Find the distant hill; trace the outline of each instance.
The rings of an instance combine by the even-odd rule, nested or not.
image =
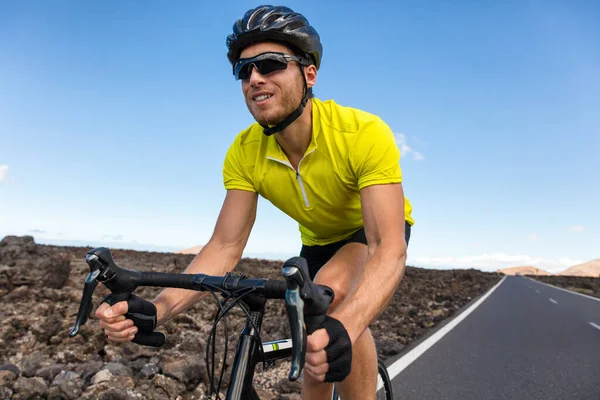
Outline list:
[[[561,272],[557,273],[557,275],[570,276],[581,276],[596,277],[600,277],[600,259],[596,259],[591,261],[573,266]]]
[[[174,252],[176,254],[198,254],[199,252],[203,247],[203,245],[200,245],[196,246],[186,249],[179,250]]]
[[[512,267],[503,269],[499,269],[497,272],[507,275],[551,275],[551,274],[546,271],[542,269],[531,266],[519,266],[517,267]]]

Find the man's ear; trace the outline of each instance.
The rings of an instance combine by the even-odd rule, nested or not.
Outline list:
[[[317,79],[317,70],[315,65],[311,64],[311,65],[305,67],[304,70],[307,86],[309,88],[313,87],[316,83]]]

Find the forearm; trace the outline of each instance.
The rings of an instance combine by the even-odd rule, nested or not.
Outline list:
[[[346,328],[353,343],[369,325],[387,306],[391,300],[394,293],[404,274],[406,259],[406,248],[387,248],[381,244],[370,256],[364,268],[362,273],[345,299],[336,309],[331,316],[341,321]]]
[[[222,246],[215,242],[209,242],[202,249],[189,265],[183,273],[192,274],[204,273],[203,274],[220,276],[233,270],[239,261],[242,253],[238,246]],[[158,325],[162,325],[180,313],[185,311],[189,308],[208,295],[210,293],[184,289],[168,288],[160,293],[153,301],[157,309]]]

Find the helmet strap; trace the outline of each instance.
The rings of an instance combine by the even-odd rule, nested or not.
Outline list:
[[[278,132],[282,131],[297,119],[303,112],[305,106],[309,98],[309,93],[307,85],[306,78],[302,69],[302,65],[299,65],[304,83],[304,95],[298,108],[282,121],[277,124],[273,126],[266,125],[260,124],[264,129],[263,131],[266,136],[270,136]]]

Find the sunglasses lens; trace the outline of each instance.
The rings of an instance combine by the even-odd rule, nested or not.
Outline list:
[[[258,72],[262,75],[266,75],[273,72],[286,69],[287,67],[287,60],[278,58],[265,58],[261,60],[249,59],[244,62],[239,62],[235,65],[234,72],[236,79],[240,79],[244,80],[249,78],[251,73],[251,69],[253,66],[257,68]]]
[[[284,61],[273,59],[266,59],[262,61],[261,60],[258,70],[261,75],[265,75],[273,72],[286,69],[288,64]]]

